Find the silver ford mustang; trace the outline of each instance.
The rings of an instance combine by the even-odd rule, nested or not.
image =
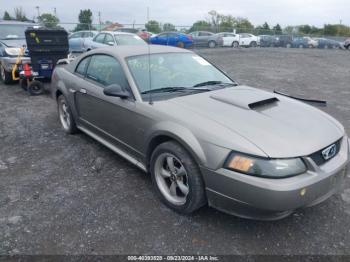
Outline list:
[[[59,119],[65,131],[72,134],[80,130],[92,137],[151,175],[155,190],[165,204],[180,213],[190,213],[207,204],[218,209],[241,217],[265,220],[279,219],[287,216],[297,209],[314,205],[324,201],[340,189],[346,175],[346,167],[349,161],[349,140],[342,125],[330,116],[311,106],[291,98],[246,86],[240,85],[206,60],[191,51],[163,46],[122,46],[103,48],[88,52],[68,65],[57,67],[53,74],[52,89],[58,108]]]

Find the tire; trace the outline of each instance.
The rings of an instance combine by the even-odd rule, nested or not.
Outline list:
[[[190,214],[206,204],[207,202],[205,194],[205,186],[198,166],[189,153],[179,144],[174,141],[170,141],[161,144],[155,149],[151,156],[150,169],[152,181],[153,185],[158,196],[165,205],[177,212],[183,214]]]
[[[218,44],[214,41],[209,41],[208,43],[208,47],[211,48],[215,48],[217,45]]]
[[[42,82],[35,80],[34,80],[29,83],[27,88],[30,95],[32,96],[36,96],[40,95],[44,93],[44,86]]]
[[[7,72],[2,64],[1,66],[0,64],[0,75],[1,81],[5,84],[9,84],[13,82],[13,80],[11,72]]]
[[[177,47],[181,48],[185,48],[183,47],[185,46],[183,42],[178,42],[177,45]]]
[[[347,45],[345,48],[348,50],[350,50],[350,45]]]
[[[20,79],[20,82],[19,82],[22,89],[26,91],[28,91],[28,84],[27,79]]]
[[[286,43],[286,48],[291,48],[292,46],[289,42],[287,45]]]
[[[67,134],[74,134],[78,132],[75,121],[73,115],[66,98],[62,95],[60,95],[57,99],[57,107],[59,119],[63,129]]]
[[[239,46],[239,42],[235,41],[232,43],[232,47],[234,48],[238,48]]]
[[[253,40],[250,44],[250,47],[257,47],[257,43],[254,41]]]

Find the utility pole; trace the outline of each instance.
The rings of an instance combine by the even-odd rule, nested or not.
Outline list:
[[[38,6],[34,7],[37,9],[37,14],[38,16],[36,17],[40,17],[40,7]]]
[[[57,17],[57,11],[55,6],[54,9],[54,16]]]
[[[101,13],[99,10],[98,14],[99,20],[99,30],[100,32],[102,27],[101,18]]]

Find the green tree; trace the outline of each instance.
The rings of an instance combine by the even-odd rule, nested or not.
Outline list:
[[[165,23],[163,26],[163,31],[176,31],[175,25],[174,25],[170,23]]]
[[[236,22],[236,18],[235,18],[231,15],[221,15],[220,19],[219,30],[219,31],[223,32],[232,31],[234,26]]]
[[[300,25],[298,28],[300,34],[302,34],[306,35],[310,34],[311,30],[311,26],[309,25]]]
[[[270,27],[266,21],[262,26],[257,26],[256,28],[257,34],[264,35],[270,35],[272,32],[270,28]]]
[[[279,35],[282,34],[282,29],[280,25],[279,24],[275,24],[277,25],[273,27],[273,29],[274,33]]]
[[[4,13],[3,20],[12,20],[12,18],[8,12],[6,10]]]
[[[236,18],[236,22],[234,26],[237,30],[237,33],[249,32],[253,31],[254,27],[254,26],[247,18],[243,18],[240,17]]]
[[[204,20],[200,20],[198,21],[197,21],[193,24],[189,30],[189,32],[198,31],[209,31],[211,28],[211,24],[208,22]]]
[[[42,13],[38,18],[38,22],[48,28],[53,28],[57,27],[58,23],[59,23],[59,19],[55,16],[49,13]]]
[[[15,19],[15,20],[20,21],[28,21],[28,18],[27,18],[25,13],[22,8],[23,7],[17,7],[14,9]]]
[[[159,33],[161,32],[161,28],[159,22],[154,20],[151,20],[145,24],[145,28],[146,26],[147,31],[154,33]]]
[[[93,17],[92,13],[90,9],[83,9],[85,10],[80,10],[79,16],[78,17],[79,23],[76,27],[74,31],[89,30],[93,29],[92,23],[93,19]]]

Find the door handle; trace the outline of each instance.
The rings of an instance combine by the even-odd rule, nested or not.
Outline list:
[[[80,93],[85,94],[87,93],[86,89],[83,88],[79,90]]]

